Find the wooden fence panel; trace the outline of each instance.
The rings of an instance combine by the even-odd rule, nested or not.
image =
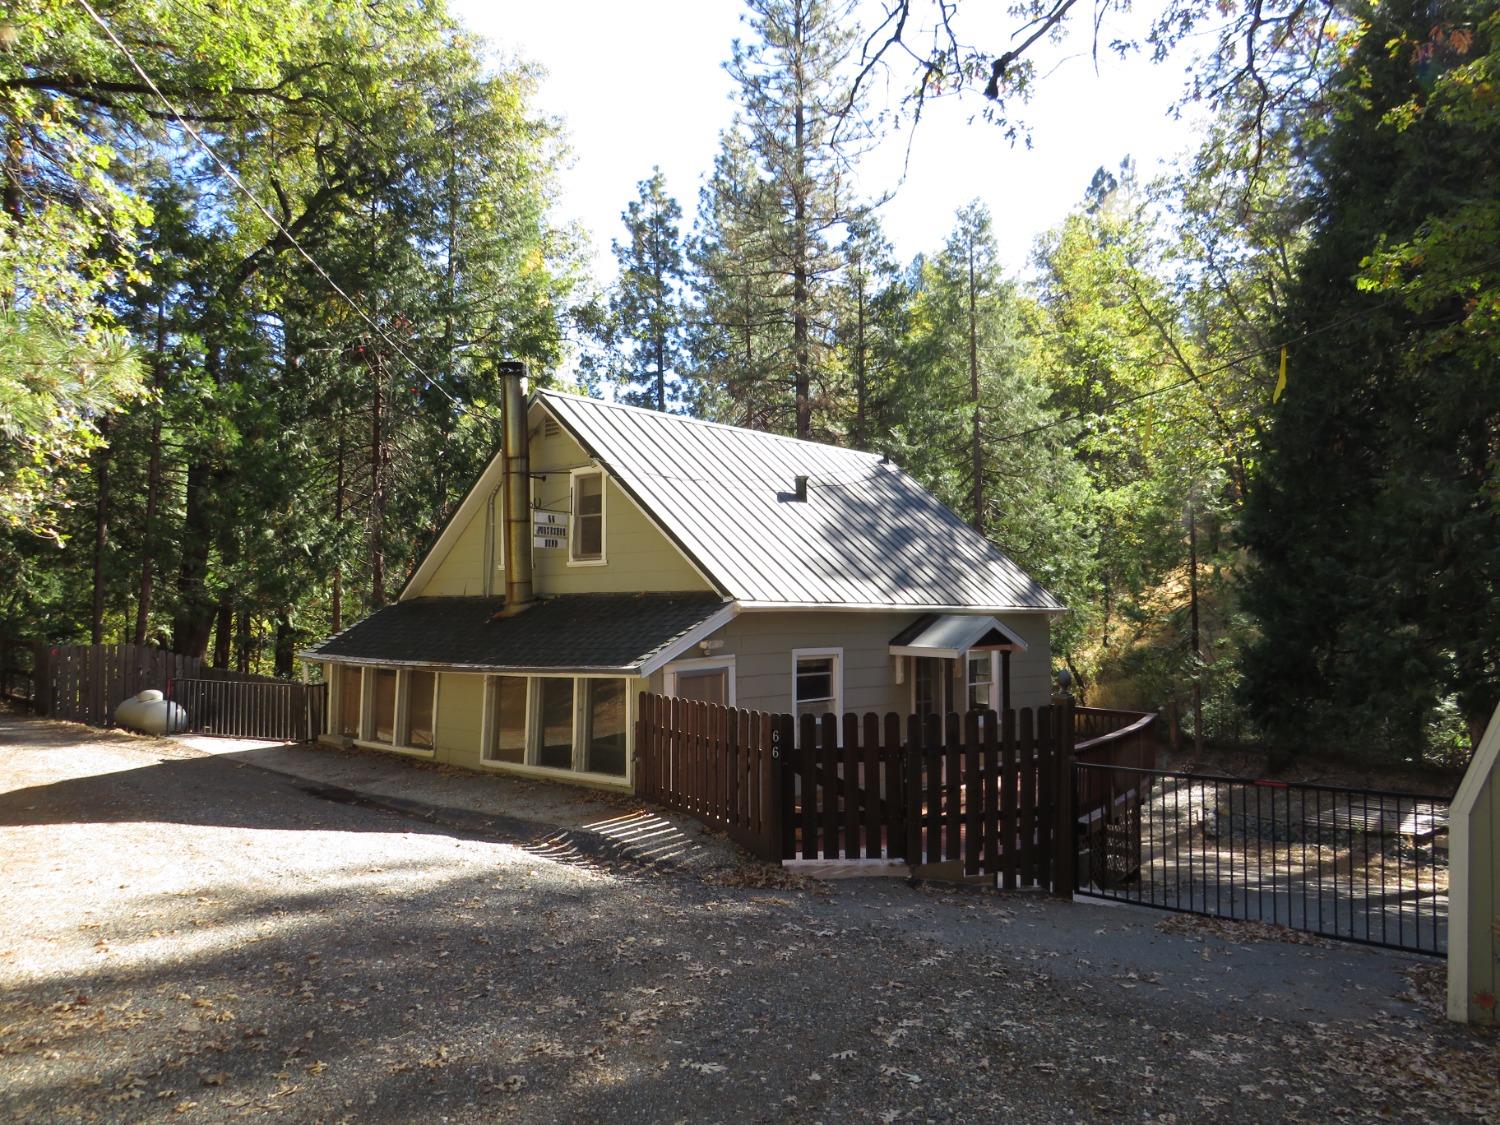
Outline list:
[[[769,715],[643,694],[638,713],[636,785],[641,795],[720,827],[760,856],[809,860],[905,859],[914,866],[941,865],[942,878],[955,867],[967,876],[994,879],[1004,887],[1050,886],[1069,894],[1075,827],[1071,771],[1074,719],[1064,704],[1045,709],[923,717],[888,715],[801,716]],[[1135,753],[1137,731],[1126,726],[1107,734],[1112,754]]]
[[[727,832],[732,838],[762,858],[779,859],[783,853],[781,740],[770,715],[642,692],[637,712],[635,777],[637,795],[690,815]]]

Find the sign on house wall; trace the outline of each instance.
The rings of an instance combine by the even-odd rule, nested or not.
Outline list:
[[[533,511],[534,548],[547,549],[561,549],[567,546],[568,524],[569,515],[563,512],[543,511]]]

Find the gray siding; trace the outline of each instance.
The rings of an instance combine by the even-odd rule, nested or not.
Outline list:
[[[735,656],[737,704],[743,708],[787,713],[791,708],[792,654],[794,649],[836,647],[843,648],[843,706],[845,710],[908,713],[912,703],[909,669],[902,683],[896,684],[896,659],[889,654],[890,639],[921,615],[901,612],[767,611],[742,613],[713,636],[723,644],[713,656]],[[1012,656],[1013,705],[1018,708],[1046,706],[1051,692],[1051,669],[1049,619],[1041,614],[1002,615],[998,618],[1027,642],[1029,650]],[[652,679],[652,691],[662,691],[663,677],[659,671]]]

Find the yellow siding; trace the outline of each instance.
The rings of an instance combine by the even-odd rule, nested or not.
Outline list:
[[[651,519],[644,515],[612,479],[607,479],[605,495],[605,563],[589,565],[569,565],[567,547],[534,551],[534,585],[538,595],[602,592],[655,592],[712,589]],[[567,512],[571,506],[571,470],[589,464],[582,447],[560,427],[549,435],[547,426],[541,426],[532,432],[531,463],[533,472],[547,474],[535,483],[534,498],[540,508]]]
[[[418,589],[412,591],[411,596],[480,596],[485,594],[485,506],[480,505],[474,516],[461,531],[429,580]],[[504,505],[497,494],[493,500],[495,516],[493,522],[494,547],[492,557],[496,564],[490,592],[498,596],[504,591],[503,562],[503,528],[499,516]]]
[[[477,674],[441,672],[439,676],[435,737],[435,758],[441,762],[477,769],[480,761],[484,700],[485,676]]]

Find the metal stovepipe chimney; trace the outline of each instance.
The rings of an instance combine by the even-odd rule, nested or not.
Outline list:
[[[525,364],[514,361],[503,361],[498,365],[503,389],[503,429],[502,444],[505,516],[505,605],[502,613],[509,616],[521,612],[534,604],[530,498],[529,433],[524,388]]]

